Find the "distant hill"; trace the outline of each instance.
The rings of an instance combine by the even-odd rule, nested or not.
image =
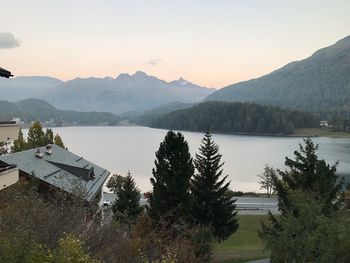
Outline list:
[[[114,125],[121,121],[119,117],[111,113],[99,112],[82,112],[66,110],[59,110],[54,107],[48,103],[42,100],[36,99],[27,99],[14,103],[6,101],[0,101],[0,119],[5,120],[10,120],[15,117],[21,118],[24,122],[29,123],[36,120],[40,120],[42,122],[53,120],[56,125],[67,124],[82,124],[80,125],[107,124]]]
[[[118,114],[128,111],[142,111],[147,110],[172,102],[192,103],[201,101],[215,90],[199,86],[192,83],[181,78],[177,80],[169,82],[164,81],[140,71],[132,75],[126,74],[121,74],[115,78],[78,78],[64,82],[56,79],[45,77],[21,77],[10,79],[0,80],[0,94],[4,94],[1,99],[14,102],[22,99],[33,98],[43,99],[59,109],[85,111],[89,111],[110,112]]]
[[[13,102],[29,98],[43,98],[49,93],[57,86],[63,83],[61,80],[49,77],[39,76],[30,76],[26,77],[19,77],[8,79],[0,78],[0,88],[1,100],[5,100]]]
[[[302,112],[283,109],[271,106],[264,106],[252,103],[226,102],[204,102],[196,105],[190,108],[171,112],[162,116],[154,118],[150,123],[150,127],[181,130],[200,131],[202,132],[208,130],[215,132],[237,133],[256,134],[292,134],[295,128],[307,128],[318,127],[320,121],[309,113]]]
[[[135,112],[136,111],[130,112],[125,112],[124,114],[118,115],[123,119],[125,119],[132,123],[134,123],[140,125],[146,125],[146,126],[150,124],[152,120],[159,117],[174,111],[189,108],[195,105],[194,103],[193,103],[172,102],[150,109],[150,110]]]
[[[205,101],[229,101],[252,102],[274,105],[294,109],[305,110],[315,112],[343,112],[350,114],[350,35],[333,45],[319,50],[310,57],[300,61],[293,62],[265,76],[255,79],[238,83],[219,90],[207,97]]]

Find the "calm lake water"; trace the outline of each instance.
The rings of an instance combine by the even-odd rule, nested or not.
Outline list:
[[[130,170],[136,181],[141,191],[147,191],[151,189],[150,179],[156,152],[167,131],[167,130],[138,127],[65,127],[61,128],[54,128],[54,132],[60,134],[66,146],[73,152],[107,169],[113,173],[118,173],[124,175]],[[302,142],[302,138],[254,136],[246,136],[214,134],[213,138],[219,146],[225,162],[224,173],[229,175],[231,182],[231,189],[245,191],[259,191],[259,186],[257,182],[257,174],[261,173],[266,163],[280,169],[284,167],[285,156],[293,157],[293,151],[298,149],[298,143]],[[342,174],[350,174],[350,138],[315,138],[314,141],[320,145],[319,156],[331,163],[339,162],[338,172]],[[183,132],[185,138],[188,142],[192,156],[197,152],[203,133]]]

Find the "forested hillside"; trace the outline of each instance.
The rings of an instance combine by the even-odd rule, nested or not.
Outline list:
[[[285,110],[277,107],[260,105],[251,103],[210,102],[206,102],[197,105],[191,108],[175,111],[154,119],[150,122],[150,126],[160,128],[180,130],[201,131],[209,130],[215,132],[243,133],[276,134],[292,134],[295,128],[305,128],[318,127],[319,123],[319,119],[311,114],[298,111]]]
[[[19,117],[23,121],[27,123],[38,120],[42,122],[53,120],[56,125],[62,125],[62,123],[73,124],[89,125],[96,124],[116,124],[120,121],[119,117],[111,113],[101,112],[82,112],[63,110],[59,110],[54,107],[48,103],[44,101],[37,99],[28,99],[13,103],[6,101],[0,101],[0,119],[5,120],[9,120],[15,117]]]
[[[304,110],[320,113],[330,113],[350,119],[350,35],[335,44],[317,51],[309,58],[299,61],[293,62],[269,74],[256,79],[251,80],[235,84],[222,89],[210,95],[205,99],[208,101],[228,101],[253,102],[278,106],[291,109]]]

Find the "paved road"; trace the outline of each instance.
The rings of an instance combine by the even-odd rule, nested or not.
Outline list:
[[[234,199],[237,199],[236,204],[237,206],[238,214],[250,214],[254,215],[267,214],[269,210],[270,211],[275,214],[279,214],[278,207],[278,203],[277,198],[273,197],[272,198],[254,197],[237,197]]]
[[[236,201],[237,208],[238,214],[247,215],[262,215],[267,214],[269,210],[270,211],[275,214],[279,214],[277,203],[278,205],[277,198],[273,197],[274,198],[252,197],[235,197]],[[115,199],[115,195],[112,193],[108,193],[104,192],[103,194],[102,201],[109,201],[111,204]],[[141,198],[140,203],[142,205],[147,205],[147,199]]]

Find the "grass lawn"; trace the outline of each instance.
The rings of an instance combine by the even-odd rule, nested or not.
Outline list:
[[[335,138],[340,137],[338,138],[345,137],[350,137],[350,132],[334,131],[325,130],[317,129],[311,129],[313,128],[308,129],[304,128],[306,129],[296,129],[293,134],[293,135],[300,136],[310,136],[329,137]]]
[[[269,252],[263,252],[263,244],[261,240],[258,235],[257,231],[261,229],[261,221],[267,222],[269,216],[265,215],[239,215],[239,222],[240,226],[238,231],[221,244],[218,244],[214,250],[214,261],[224,263],[233,263],[244,262],[248,260],[252,260],[256,259],[269,257]]]

